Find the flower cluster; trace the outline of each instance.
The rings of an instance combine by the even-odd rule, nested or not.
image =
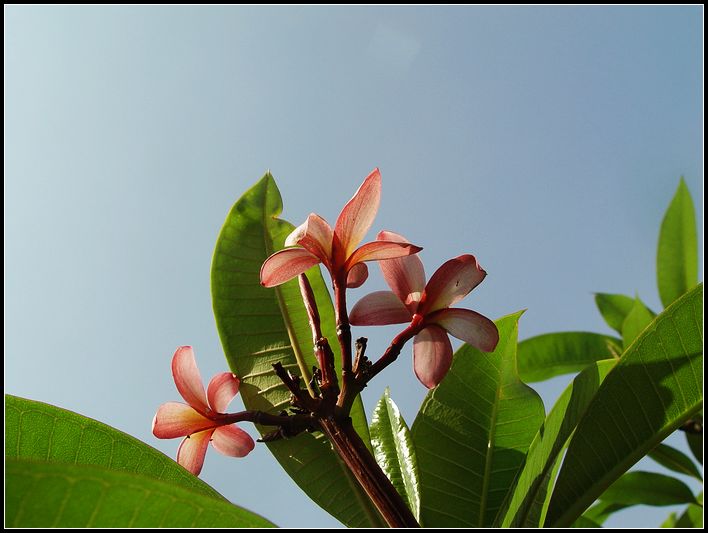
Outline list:
[[[177,348],[172,361],[172,372],[177,389],[186,403],[168,402],[159,407],[153,422],[153,434],[159,438],[184,437],[177,454],[177,462],[196,475],[200,473],[209,443],[222,454],[237,457],[246,456],[255,446],[253,439],[234,422],[245,421],[280,425],[280,434],[288,436],[304,430],[317,430],[324,426],[312,425],[309,415],[318,420],[319,406],[332,401],[321,413],[332,413],[335,404],[347,414],[353,399],[373,376],[394,360],[407,340],[413,338],[413,365],[416,376],[428,389],[437,386],[447,373],[452,363],[452,349],[448,333],[483,351],[493,351],[498,343],[498,332],[493,322],[475,311],[452,307],[484,280],[486,273],[471,254],[461,255],[446,262],[438,268],[427,283],[423,265],[417,254],[423,249],[396,233],[382,230],[374,241],[359,245],[373,223],[380,203],[381,174],[375,169],[343,208],[333,228],[321,217],[313,213],[286,238],[285,248],[269,256],[261,266],[260,281],[264,287],[275,287],[299,276],[315,265],[322,264],[330,274],[334,291],[338,338],[342,351],[342,389],[338,387],[331,350],[327,351],[327,340],[321,337],[317,309],[306,279],[300,278],[301,289],[310,318],[320,369],[320,390],[330,387],[334,394],[304,398],[296,379],[277,364],[273,368],[293,394],[292,403],[300,414],[293,416],[283,413],[277,416],[256,412],[226,413],[227,406],[238,392],[240,380],[229,371],[215,376],[205,390],[195,361],[193,349],[188,346]],[[395,324],[408,323],[377,362],[372,364],[357,348],[357,360],[352,364],[350,324],[358,326]],[[365,296],[347,313],[346,289],[362,286],[369,274],[365,262],[377,261],[391,291],[378,291]]]
[[[447,332],[483,351],[493,351],[498,341],[497,328],[491,320],[474,311],[449,307],[464,297],[482,281],[486,274],[472,255],[462,255],[443,264],[426,285],[423,265],[416,254],[422,250],[398,234],[387,231],[380,232],[376,240],[356,248],[372,224],[380,203],[381,179],[379,170],[375,168],[339,214],[334,231],[320,215],[312,214],[286,238],[286,248],[270,256],[261,268],[261,283],[268,288],[284,283],[321,262],[330,273],[336,286],[337,280],[345,279],[348,288],[360,286],[369,276],[365,261],[378,261],[384,278],[393,291],[375,292],[366,296],[356,304],[348,316],[352,325],[384,325],[410,322],[417,332],[414,341],[414,370],[419,380],[428,388],[436,386],[449,370],[452,360],[452,349]]]
[[[225,416],[226,409],[238,391],[240,382],[238,378],[229,372],[221,373],[213,377],[205,391],[192,348],[188,346],[182,346],[176,350],[172,362],[172,371],[175,384],[180,394],[187,403],[169,402],[160,406],[153,420],[152,430],[155,436],[162,439],[185,437],[178,450],[177,462],[195,475],[201,472],[209,441],[217,451],[227,456],[242,457],[248,454],[255,446],[253,439]]]

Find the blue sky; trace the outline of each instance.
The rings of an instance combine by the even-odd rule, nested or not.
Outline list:
[[[178,398],[169,371],[170,357],[178,344],[194,345],[204,378],[226,369],[211,311],[209,272],[214,243],[229,207],[270,168],[285,199],[284,217],[298,224],[313,210],[331,221],[374,166],[381,169],[384,185],[381,208],[374,228],[398,231],[425,248],[421,256],[429,275],[444,261],[462,253],[473,253],[490,275],[463,303],[493,319],[524,308],[520,337],[565,330],[609,331],[593,306],[593,291],[639,294],[650,307],[659,309],[654,266],[659,224],[680,176],[684,176],[702,217],[703,173],[703,7],[13,7],[5,8],[5,391],[56,404],[108,423],[174,456],[178,441],[157,441],[149,429],[157,405]],[[202,477],[230,499],[283,525],[325,527],[339,524],[309,501],[260,447],[245,460],[231,460],[209,452]],[[370,385],[364,398],[369,412],[387,384],[410,424],[425,393],[413,374],[408,350],[393,368]],[[643,508],[617,515],[614,526],[659,526],[669,509]],[[568,381],[567,376],[539,386],[547,407]],[[371,346],[384,347],[394,329],[366,330]],[[385,286],[376,275],[350,299]],[[270,495],[288,499],[287,512],[268,505]]]

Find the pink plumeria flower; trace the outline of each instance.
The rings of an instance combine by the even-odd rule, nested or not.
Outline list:
[[[172,361],[172,372],[177,389],[187,404],[176,402],[169,402],[160,406],[155,416],[152,429],[155,436],[162,439],[186,437],[181,443],[177,453],[177,462],[195,475],[200,475],[209,441],[217,451],[227,456],[242,457],[248,454],[255,446],[253,439],[244,431],[228,420],[224,414],[228,405],[237,394],[240,382],[236,376],[229,372],[218,374],[210,382],[206,392],[196,363],[193,349],[189,345],[177,348]]]
[[[306,221],[292,232],[285,241],[286,248],[271,255],[263,264],[260,272],[261,284],[267,287],[277,286],[297,276],[317,264],[322,263],[329,271],[336,282],[351,288],[361,286],[368,276],[368,269],[364,262],[368,261],[389,259],[417,253],[421,248],[407,242],[379,240],[358,246],[373,222],[380,203],[381,177],[379,170],[375,169],[366,179],[341,212],[333,229],[322,217],[313,213],[309,215]]]
[[[448,333],[485,352],[493,351],[498,343],[498,330],[493,322],[475,311],[449,307],[463,298],[485,278],[486,274],[472,255],[462,255],[444,263],[426,284],[423,264],[417,256],[408,256],[379,263],[385,279],[393,291],[378,291],[365,296],[355,305],[350,314],[350,322],[354,325],[384,325],[411,322],[408,332],[414,336],[414,370],[419,380],[428,388],[433,388],[441,381],[451,366],[453,353]],[[378,239],[406,241],[403,237],[391,232],[380,232]]]

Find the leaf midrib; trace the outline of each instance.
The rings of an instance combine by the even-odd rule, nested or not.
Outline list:
[[[626,471],[649,452],[657,443],[661,442],[677,428],[679,424],[674,421],[672,424],[668,424],[662,427],[661,431],[654,435],[659,437],[647,443],[645,446],[635,449],[634,453],[630,454],[622,461],[601,476],[599,485],[603,487],[600,493],[610,486],[612,482],[618,478],[617,473],[621,473]],[[588,501],[587,492],[578,498],[550,527],[563,527],[564,520],[568,515],[573,516],[577,508],[585,509],[594,501],[595,497]],[[688,419],[701,410],[703,401],[700,401],[688,410],[684,412],[682,419]],[[611,479],[609,483],[605,480]]]
[[[485,467],[483,480],[482,493],[480,499],[480,510],[478,527],[484,527],[484,522],[489,486],[491,474],[492,460],[494,454],[492,445],[496,432],[496,423],[498,415],[498,410],[501,394],[503,373],[500,368],[495,396],[495,400],[492,409],[492,413],[490,421],[490,425],[485,462]]]
[[[310,383],[312,377],[304,360],[299,344],[293,334],[294,328],[291,318],[284,301],[281,286],[274,287],[278,304],[296,361],[298,365],[301,375],[309,393],[314,397],[314,392]],[[267,200],[270,186],[267,186],[263,198],[263,202],[261,211],[262,215],[263,239],[264,247],[267,257],[273,253],[273,248],[267,237],[270,228],[267,211]]]

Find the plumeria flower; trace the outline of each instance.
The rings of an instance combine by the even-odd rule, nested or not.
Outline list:
[[[229,372],[218,374],[210,382],[206,392],[196,363],[193,349],[189,346],[182,346],[176,350],[172,362],[172,372],[177,389],[187,404],[176,402],[169,402],[160,406],[155,416],[152,429],[155,436],[162,439],[186,437],[181,443],[177,453],[177,462],[195,475],[200,475],[209,441],[217,451],[227,456],[242,457],[248,454],[255,446],[253,439],[244,431],[228,420],[224,414],[228,405],[237,394],[240,382],[236,376]]]
[[[498,330],[493,322],[475,311],[449,307],[463,298],[485,278],[486,274],[472,255],[463,255],[445,262],[426,284],[423,264],[416,255],[379,262],[384,278],[393,291],[378,291],[365,296],[355,305],[350,314],[350,322],[354,325],[384,325],[411,322],[410,333],[415,334],[413,350],[414,354],[414,370],[419,380],[428,388],[436,386],[446,374],[452,364],[452,348],[448,333],[485,352],[493,351],[498,343]],[[381,232],[377,239],[407,241],[401,236],[391,232]]]
[[[260,272],[261,284],[267,287],[277,286],[297,276],[320,262],[328,269],[336,283],[340,283],[352,288],[360,286],[368,276],[368,269],[364,262],[368,261],[390,259],[417,253],[421,248],[407,242],[379,240],[358,246],[373,222],[380,203],[381,177],[379,170],[375,169],[366,179],[341,212],[333,229],[322,217],[313,213],[309,215],[306,221],[292,232],[285,241],[286,248],[271,255],[263,264]]]

